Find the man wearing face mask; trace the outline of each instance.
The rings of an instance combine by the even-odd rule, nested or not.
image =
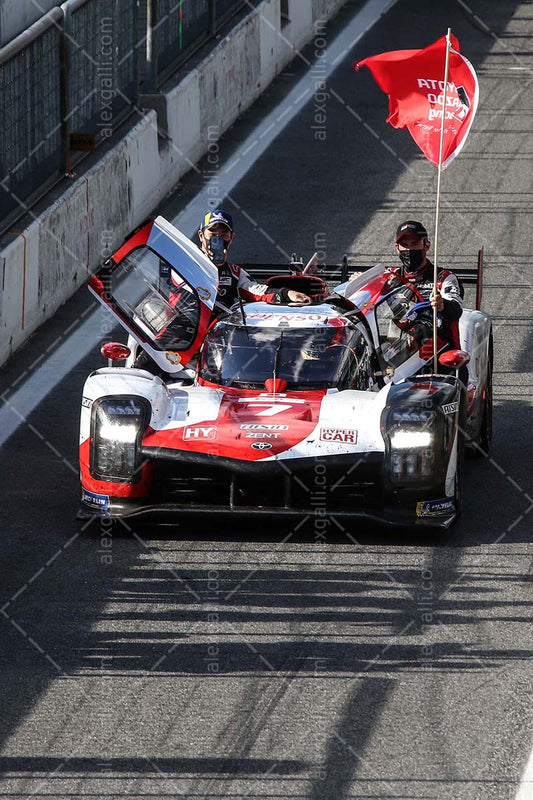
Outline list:
[[[391,270],[391,277],[388,282],[388,291],[403,283],[414,286],[424,300],[429,300],[440,316],[439,336],[455,348],[460,348],[458,321],[462,314],[463,308],[462,292],[457,278],[450,270],[437,270],[437,292],[433,294],[434,267],[427,257],[430,243],[426,229],[420,222],[409,220],[398,226],[396,233],[396,250],[403,266]]]
[[[383,293],[387,293],[403,284],[407,287],[414,286],[423,300],[429,300],[440,316],[439,337],[455,348],[460,348],[458,321],[462,314],[463,306],[462,291],[456,276],[448,270],[438,270],[437,279],[437,293],[433,295],[434,266],[426,256],[431,244],[426,229],[420,222],[409,220],[397,226],[395,247],[401,262],[401,266],[390,268],[390,276],[384,286]],[[354,280],[363,273],[354,272],[348,280]],[[433,318],[429,312],[426,316],[428,321]]]
[[[278,304],[294,303],[303,304],[308,304],[312,301],[309,296],[301,292],[285,288],[270,289],[266,284],[254,282],[246,272],[239,266],[227,261],[228,252],[234,236],[232,215],[220,208],[205,214],[198,232],[201,249],[213,262],[217,266],[219,275],[219,287],[216,300],[223,306],[228,308],[240,297],[245,301],[260,301]]]

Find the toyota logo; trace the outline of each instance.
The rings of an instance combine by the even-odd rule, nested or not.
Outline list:
[[[272,448],[272,444],[269,442],[263,441],[259,441],[254,443],[250,446],[254,449],[259,450],[267,450]]]

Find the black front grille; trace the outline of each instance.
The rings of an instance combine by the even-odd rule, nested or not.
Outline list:
[[[176,459],[157,461],[154,475],[152,500],[156,503],[170,503],[194,507],[220,505],[232,508],[296,509],[317,513],[330,513],[371,509],[376,510],[382,507],[382,455],[374,454],[354,461],[354,457],[305,459],[285,462],[271,462],[267,464],[249,463],[244,470],[242,461],[233,470],[228,460],[222,466],[216,461],[198,464],[182,462]]]

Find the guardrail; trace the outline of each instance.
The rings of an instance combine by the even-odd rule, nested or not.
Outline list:
[[[195,51],[216,34],[229,19],[247,4],[242,0],[139,0],[67,0],[61,6],[52,10],[0,50],[0,114],[4,133],[0,140],[0,235],[29,209],[88,152],[95,150],[136,108],[140,92],[152,92]]]

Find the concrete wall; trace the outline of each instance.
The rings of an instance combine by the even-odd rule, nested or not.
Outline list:
[[[63,0],[30,0],[0,0],[0,46],[2,46],[17,36],[55,6],[59,6]]]
[[[175,186],[178,181],[207,150],[207,145],[213,142],[213,130],[220,136],[254,100],[293,57],[296,50],[313,37],[315,19],[328,19],[346,0],[289,0],[289,20],[281,30],[280,0],[265,0],[250,12],[206,58],[165,95],[145,98],[145,105],[153,105],[123,139],[72,184],[56,202],[25,227],[16,225],[2,241],[2,282],[0,286],[0,364],[70,297],[97,267]],[[166,140],[159,135],[162,129],[166,131]]]

